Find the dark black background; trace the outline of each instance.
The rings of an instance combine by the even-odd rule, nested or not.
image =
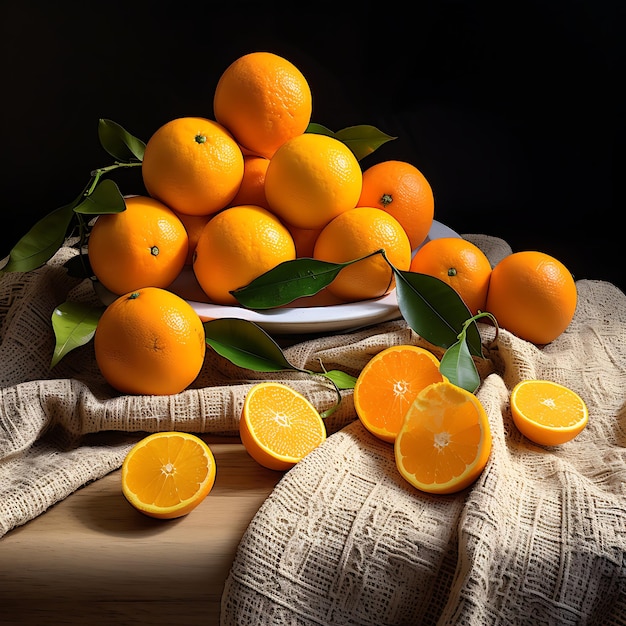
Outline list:
[[[110,118],[144,141],[162,124],[175,117],[193,115],[212,117],[212,95],[220,73],[237,57],[254,50],[269,50],[292,60],[306,76],[313,91],[313,120],[335,130],[354,124],[372,124],[397,138],[364,160],[363,166],[389,158],[411,161],[428,177],[435,194],[435,218],[461,233],[483,233],[504,237],[514,250],[535,249],[557,256],[578,278],[605,279],[626,290],[622,267],[623,232],[614,194],[616,149],[621,139],[623,72],[619,43],[624,31],[623,10],[617,0],[528,0],[524,3],[455,1],[302,4],[269,2],[200,2],[50,3],[26,1],[1,4],[0,26],[2,105],[2,228],[0,234],[0,259],[39,217],[72,200],[87,183],[91,169],[112,163],[97,141],[98,118]],[[114,178],[125,193],[143,193],[139,169]]]

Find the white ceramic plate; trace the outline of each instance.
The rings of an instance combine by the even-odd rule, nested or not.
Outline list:
[[[215,319],[232,317],[255,322],[269,333],[282,334],[296,334],[319,333],[334,331],[345,331],[396,319],[400,317],[395,290],[382,298],[354,303],[327,303],[315,301],[316,296],[302,300],[308,304],[260,311],[249,310],[242,307],[218,305],[199,301],[190,297],[195,286],[188,283],[194,278],[187,273],[182,275],[170,288],[186,298],[204,321]],[[432,239],[447,237],[460,237],[456,232],[435,220],[424,243]]]

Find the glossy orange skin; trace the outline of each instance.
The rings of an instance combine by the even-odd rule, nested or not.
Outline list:
[[[380,297],[390,292],[395,286],[395,280],[391,268],[380,252],[362,260],[362,257],[383,249],[388,259],[394,267],[400,270],[408,270],[411,262],[411,249],[408,237],[399,222],[389,214],[381,209],[370,207],[357,207],[341,214],[324,227],[317,237],[314,248],[314,259],[336,263],[341,263],[361,259],[357,262],[344,267],[326,289],[336,297],[345,301],[356,301]]]
[[[410,271],[425,274],[436,277],[449,285],[458,293],[473,315],[485,310],[492,268],[489,260],[479,247],[464,239],[452,237],[443,238],[430,240],[416,251],[411,262]]]
[[[132,290],[150,286],[165,288],[178,276],[186,261],[189,247],[187,231],[177,215],[168,207],[155,199],[144,196],[134,196],[125,199],[126,210],[120,213],[99,215],[92,227],[88,243],[88,255],[92,270],[98,280],[111,292],[120,296]]]
[[[486,305],[486,309],[496,317],[499,325],[521,338],[538,345],[550,343],[566,330],[574,316],[577,303],[577,288],[573,277],[565,265],[555,258],[545,253],[536,251],[523,251],[511,254],[501,260],[492,270]]]
[[[408,234],[412,249],[416,249],[424,240],[430,231],[434,218],[434,195],[430,183],[419,169],[410,163],[396,160],[388,160],[372,165],[363,172],[363,184],[361,194],[356,206],[367,206],[380,208],[388,212],[398,220]]]
[[[292,237],[285,225],[272,213],[261,207],[253,205],[241,205],[228,208],[213,217],[204,228],[197,242],[193,264],[193,270],[199,284],[210,300],[216,304],[236,305],[238,300],[229,292],[247,285],[254,279],[282,262],[296,259],[295,245]]]
[[[252,52],[237,59],[227,67],[219,79],[214,92],[213,107],[215,119],[230,131],[242,147],[248,152],[269,158],[273,156],[277,149],[288,140],[305,132],[311,119],[312,109],[312,95],[308,82],[300,70],[286,58],[267,52]]]
[[[147,395],[166,395],[179,393],[187,388],[197,377],[203,365],[206,348],[206,339],[202,321],[189,303],[173,293],[161,288],[148,287],[133,291],[118,298],[106,308],[98,322],[94,337],[95,358],[102,375],[113,388],[124,394]]]
[[[281,146],[270,161],[265,178],[265,194],[272,211],[287,224],[304,229],[320,229],[340,214],[356,206],[362,187],[362,172],[358,161],[349,148],[342,142],[329,136],[308,133],[293,138]]]
[[[260,156],[252,155],[244,155],[244,172],[241,185],[235,196],[229,206],[247,205],[249,204],[259,206],[268,210],[271,208],[266,198],[265,191],[265,177],[269,163],[269,159]]]
[[[204,215],[213,214],[225,207],[232,201],[242,182],[244,171],[244,156],[239,146],[229,132],[215,121],[198,117],[185,117],[171,120],[159,128],[147,142],[142,163],[143,182],[149,194],[176,211],[193,215]]]

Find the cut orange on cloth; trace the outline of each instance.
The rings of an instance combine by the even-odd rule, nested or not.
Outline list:
[[[513,388],[510,399],[511,410],[514,423],[522,434],[532,441],[541,445],[552,446],[562,444],[576,437],[586,426],[588,422],[588,409],[586,404],[580,396],[572,390],[552,381],[542,380],[525,380],[520,382]]]
[[[479,399],[473,394],[449,382],[445,381],[432,384],[422,390],[409,409],[394,445],[396,464],[401,474],[408,482],[421,491],[436,494],[448,494],[457,492],[469,486],[480,476],[488,461],[492,445],[491,433],[487,415]]]
[[[250,456],[263,466],[275,470],[286,470],[291,468],[326,439],[326,429],[322,418],[313,405],[302,395],[285,384],[268,382],[257,384],[250,389],[245,399],[240,422],[240,434],[242,442]]]
[[[439,371],[439,361],[434,354],[423,348],[411,345],[401,345],[388,347],[375,355],[360,372],[355,385],[353,396],[356,413],[363,424],[375,436],[387,442],[394,442],[409,408],[419,393],[432,382],[442,382],[445,378]]]
[[[213,488],[216,475],[216,466],[214,456],[208,444],[195,435],[183,432],[159,432],[148,436],[140,441],[129,451],[122,465],[122,491],[129,503],[138,510],[148,516],[161,519],[168,519],[181,517],[189,513],[203,501]]]

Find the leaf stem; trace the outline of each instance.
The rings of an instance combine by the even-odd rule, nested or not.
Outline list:
[[[116,161],[111,165],[95,169],[90,173],[91,179],[82,195],[85,196],[89,196],[93,192],[99,181],[104,175],[119,168],[125,168],[141,166],[143,162],[139,161],[125,162]]]
[[[464,338],[467,328],[474,322],[481,318],[486,317],[490,318],[493,323],[495,327],[496,332],[493,342],[497,339],[499,332],[499,326],[497,320],[493,314],[489,312],[478,311],[476,315],[468,319],[463,323],[463,327],[461,332],[456,338],[460,339]]]
[[[310,372],[312,374],[324,377],[325,381],[330,382],[336,393],[337,397],[337,402],[332,406],[324,411],[320,414],[323,419],[327,418],[335,412],[339,407],[342,401],[341,393],[338,387],[335,382],[324,373]]]

